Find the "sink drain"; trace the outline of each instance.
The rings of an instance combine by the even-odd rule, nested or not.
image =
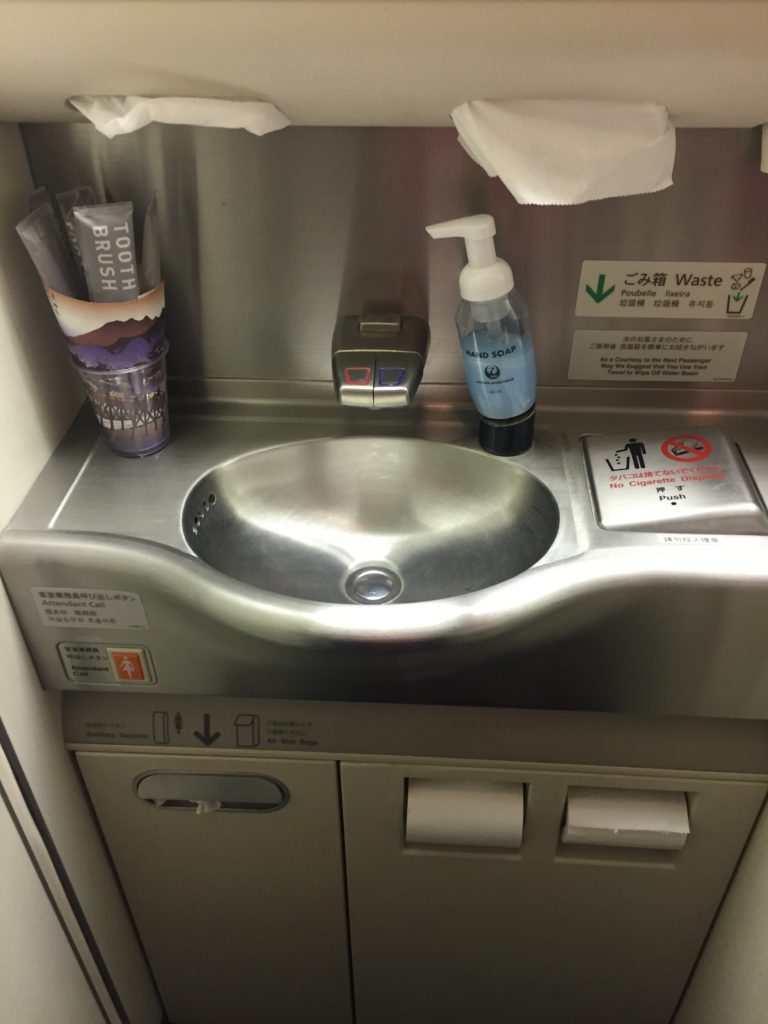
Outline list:
[[[402,582],[398,575],[389,569],[378,567],[369,567],[356,570],[347,578],[345,586],[347,595],[355,602],[369,604],[382,604],[393,600],[398,597],[402,589]]]

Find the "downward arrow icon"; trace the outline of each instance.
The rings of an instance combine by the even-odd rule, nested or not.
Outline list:
[[[207,746],[212,745],[221,736],[220,732],[210,733],[210,714],[205,714],[203,719],[204,723],[203,728],[203,732],[195,731],[194,736],[203,744]]]
[[[605,284],[606,274],[600,274],[598,278],[597,289],[596,291],[591,288],[590,285],[586,285],[586,291],[596,303],[599,303],[611,295],[615,290],[615,286],[605,289]]]

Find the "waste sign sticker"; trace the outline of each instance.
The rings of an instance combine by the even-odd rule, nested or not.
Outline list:
[[[762,283],[766,264],[747,260],[740,262],[634,261],[589,260],[583,261],[575,311],[577,316],[604,317],[714,319],[748,319],[752,317]]]
[[[662,453],[669,459],[676,462],[691,463],[702,461],[712,454],[713,447],[708,439],[695,435],[676,435],[665,440],[661,446]]]

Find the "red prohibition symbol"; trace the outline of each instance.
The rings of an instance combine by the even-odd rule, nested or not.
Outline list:
[[[712,444],[706,439],[696,435],[679,435],[666,439],[661,446],[661,451],[666,457],[674,461],[689,463],[701,461],[709,457],[713,450]]]

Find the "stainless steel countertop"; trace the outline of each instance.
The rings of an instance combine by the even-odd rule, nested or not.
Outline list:
[[[483,591],[448,599],[370,607],[312,602],[266,594],[217,572],[195,556],[185,539],[180,515],[184,499],[197,480],[214,466],[251,450],[316,438],[360,435],[417,437],[476,449],[476,416],[460,399],[462,389],[424,385],[415,405],[403,412],[378,414],[343,409],[333,402],[331,385],[263,385],[221,381],[214,394],[179,402],[172,417],[172,442],[166,450],[143,460],[122,460],[107,449],[84,410],[0,540],[0,567],[45,685],[68,689],[85,688],[65,679],[53,641],[87,638],[114,645],[124,636],[42,627],[29,595],[31,586],[109,587],[142,592],[152,628],[132,642],[150,645],[161,691],[172,692],[488,704],[768,718],[768,663],[760,639],[768,606],[768,536],[723,535],[707,546],[660,542],[660,534],[600,529],[591,503],[580,442],[581,436],[721,426],[743,451],[759,492],[768,496],[768,436],[760,394],[625,390],[611,397],[597,389],[555,389],[540,392],[535,445],[516,461],[546,484],[560,505],[561,525],[551,549],[532,569]],[[178,649],[183,637],[193,637],[189,652]],[[729,409],[716,408],[715,398],[729,401]]]

